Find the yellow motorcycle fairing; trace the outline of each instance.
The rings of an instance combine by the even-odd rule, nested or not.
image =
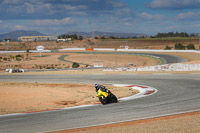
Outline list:
[[[109,94],[106,92],[101,91],[101,89],[99,89],[97,93],[96,97],[101,97],[103,99],[107,97],[108,97]]]

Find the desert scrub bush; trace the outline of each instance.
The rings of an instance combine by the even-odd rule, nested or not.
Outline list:
[[[78,68],[80,66],[77,62],[73,62],[72,67],[73,68]]]
[[[9,60],[5,57],[2,59],[5,61]]]
[[[0,56],[0,61],[4,58]]]
[[[195,48],[194,44],[190,44],[186,46],[187,48],[187,49],[191,50],[195,50]]]
[[[171,50],[173,48],[169,46],[167,46],[163,49],[166,50]]]
[[[179,43],[175,44],[175,49],[178,50],[185,50],[185,46],[183,44]]]
[[[15,56],[16,60],[19,61],[23,59],[24,57],[24,55],[19,55],[19,54]]]

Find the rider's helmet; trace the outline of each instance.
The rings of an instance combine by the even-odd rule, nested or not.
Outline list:
[[[95,84],[96,92],[99,90],[100,85],[99,84]]]

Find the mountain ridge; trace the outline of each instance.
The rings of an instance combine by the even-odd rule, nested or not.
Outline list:
[[[18,37],[25,36],[44,36],[46,35],[37,31],[20,30],[16,30],[16,31],[9,32],[4,34],[0,34],[0,40],[3,41],[5,39],[10,39],[16,41],[14,40],[18,40]],[[129,37],[141,37],[145,36],[144,34],[132,33],[124,33],[108,32],[94,31],[94,35],[97,36],[101,36],[108,37],[112,36],[117,37],[126,37],[124,38]],[[83,36],[92,37],[93,35],[93,33],[91,32],[65,32],[67,33],[63,33],[68,35],[77,34],[79,36]]]
[[[100,35],[101,36],[108,37],[112,36],[117,37],[141,37],[145,36],[145,34],[133,33],[124,33],[110,32],[95,31],[94,32],[94,36],[99,36]],[[68,35],[75,34],[76,34],[80,36],[85,36],[92,37],[93,35],[93,33],[91,32],[67,32],[64,34],[70,34]]]
[[[15,31],[9,32],[4,34],[0,34],[0,40],[3,41],[5,39],[18,40],[18,37],[25,36],[41,36],[46,35],[37,31],[31,31],[21,30],[17,30]]]

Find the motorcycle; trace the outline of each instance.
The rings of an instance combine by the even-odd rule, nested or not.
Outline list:
[[[103,96],[99,97],[99,100],[103,105],[113,103],[117,103],[118,101],[117,97],[112,93],[108,90],[107,94],[108,92],[108,95],[105,99]]]

